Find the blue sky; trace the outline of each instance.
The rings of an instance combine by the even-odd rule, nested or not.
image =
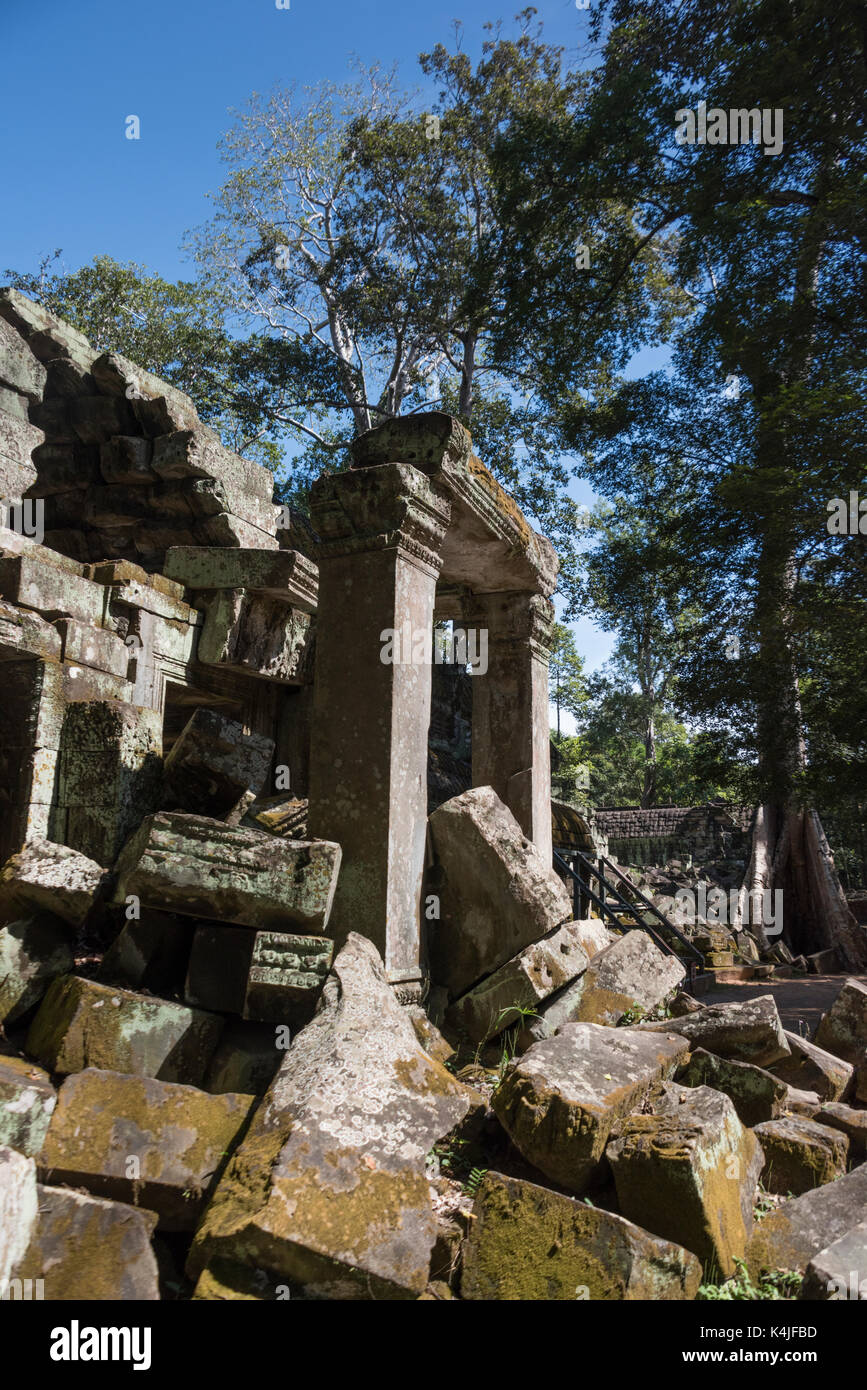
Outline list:
[[[208,218],[207,194],[223,181],[217,141],[231,123],[230,109],[244,106],[253,91],[266,92],[275,84],[349,80],[353,56],[364,62],[396,63],[404,86],[426,90],[416,55],[440,42],[450,44],[454,18],[464,22],[464,49],[473,57],[482,45],[484,22],[502,18],[508,28],[520,0],[426,0],[423,4],[353,0],[288,0],[290,9],[278,9],[275,0],[148,0],[145,5],[116,0],[1,0],[0,41],[6,54],[0,132],[7,202],[0,220],[0,269],[34,270],[41,255],[62,247],[62,265],[73,270],[99,253],[142,263],[168,279],[193,276],[181,247],[185,232]],[[586,44],[589,13],[568,0],[536,4],[546,37],[577,56]],[[580,648],[591,668],[606,659],[612,640],[585,620],[575,625]],[[140,119],[140,140],[125,138],[126,119],[133,114]],[[632,369],[643,373],[664,359],[643,353]],[[574,495],[582,502],[592,501],[590,489],[578,483]]]

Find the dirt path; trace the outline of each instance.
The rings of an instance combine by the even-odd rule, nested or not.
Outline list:
[[[793,1032],[812,1037],[820,1017],[831,1005],[847,978],[856,978],[867,985],[867,975],[850,976],[841,975],[817,975],[777,981],[758,981],[721,985],[710,990],[698,1001],[707,1004],[732,1001],[742,1001],[769,993],[774,996],[784,1027]],[[798,1027],[801,1019],[806,1027]]]

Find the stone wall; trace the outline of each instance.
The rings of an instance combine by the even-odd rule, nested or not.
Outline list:
[[[608,838],[610,856],[622,863],[638,865],[662,865],[672,859],[691,860],[698,863],[727,858],[748,858],[754,807],[711,804],[705,806],[597,809],[595,819]]]

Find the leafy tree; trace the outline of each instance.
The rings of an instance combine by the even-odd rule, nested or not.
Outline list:
[[[584,663],[577,650],[575,635],[569,627],[557,622],[554,626],[549,668],[549,686],[550,698],[556,709],[556,735],[559,742],[561,735],[561,709],[577,718],[585,702],[586,694],[583,669]]]

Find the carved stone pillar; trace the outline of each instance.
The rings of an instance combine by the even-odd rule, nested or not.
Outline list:
[[[322,539],[317,554],[320,569],[310,774],[309,829],[312,836],[337,840],[344,855],[328,930],[340,945],[351,929],[371,938],[383,956],[390,981],[408,987],[420,979],[420,920],[427,812],[427,751],[431,690],[431,659],[413,660],[412,639],[432,632],[440,544],[449,521],[450,506],[436,486],[410,464],[389,463],[318,479],[311,495],[313,524]],[[398,660],[382,660],[389,652],[388,632],[398,632]]]
[[[552,849],[548,687],[548,665],[554,618],[553,603],[542,595],[529,592],[501,592],[475,596],[466,611],[463,624],[487,630],[488,666],[486,673],[473,676],[472,735],[472,779],[475,786],[491,785],[549,863]]]

